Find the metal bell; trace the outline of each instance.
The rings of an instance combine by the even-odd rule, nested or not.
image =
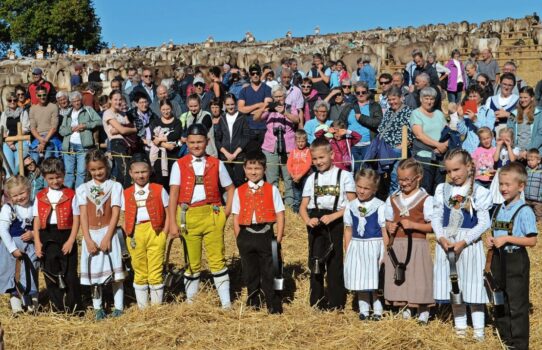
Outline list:
[[[67,288],[67,286],[64,280],[64,276],[60,274],[57,275],[58,285],[59,289],[63,290]]]
[[[458,305],[458,304],[462,304],[464,303],[463,301],[462,292],[457,293],[451,292],[450,293],[450,298],[451,304]]]
[[[282,291],[284,287],[284,278],[274,278],[273,284],[274,290],[278,291]]]
[[[315,258],[314,261],[314,266],[313,273],[317,275],[321,274],[320,264],[319,259]]]
[[[504,304],[504,295],[503,291],[499,290],[498,291],[494,291],[492,292],[490,297],[491,297],[493,305],[496,306],[503,306]]]

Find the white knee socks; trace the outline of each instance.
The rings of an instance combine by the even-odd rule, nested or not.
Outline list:
[[[113,282],[112,286],[113,288],[114,302],[114,306],[116,310],[122,311],[124,307],[124,292],[123,283],[124,282],[121,281],[117,282]]]
[[[429,309],[427,305],[419,305],[418,308],[418,319],[420,322],[427,323],[429,320]]]
[[[458,336],[465,336],[466,332],[467,325],[466,304],[462,304],[458,305],[454,304],[453,306],[452,304],[452,309],[454,317],[454,321],[456,332]]]
[[[359,313],[367,317],[368,315],[369,317],[370,303],[370,293],[368,292],[358,292],[358,299]]]
[[[163,283],[158,285],[151,285],[149,286],[150,290],[150,294],[151,304],[153,305],[157,305],[162,304],[164,292],[164,287]]]
[[[380,298],[378,298],[374,293],[373,295],[373,311],[374,315],[377,315],[382,316],[383,312],[383,306]]]
[[[230,288],[230,282],[229,275],[227,272],[225,275],[213,277],[215,286],[217,290],[221,303],[223,309],[228,309],[231,307]]]
[[[135,293],[137,304],[139,309],[143,309],[148,306],[148,302],[149,292],[148,293],[149,286],[147,285],[139,285],[135,283],[133,285]]]
[[[13,314],[23,312],[22,301],[19,297],[15,296],[11,296],[10,299],[10,303]]]
[[[199,288],[199,277],[196,279],[189,279],[185,277],[184,280],[185,289],[187,302],[190,303],[194,300],[193,299],[197,293]]]
[[[474,332],[473,337],[478,340],[483,340],[484,338],[485,317],[483,304],[472,304],[470,305],[472,321]]]

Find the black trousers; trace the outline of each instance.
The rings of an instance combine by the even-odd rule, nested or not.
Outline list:
[[[308,231],[309,257],[309,266],[311,270],[310,281],[310,305],[323,309],[344,309],[346,301],[346,291],[344,287],[343,262],[343,218],[334,221],[327,226],[322,224],[314,228],[307,227]],[[315,275],[315,257],[323,258],[330,246],[329,236],[333,245],[333,249],[331,253],[324,263],[320,264],[320,273]],[[331,213],[331,211],[321,211],[318,213],[314,211],[308,211],[311,218],[318,217]],[[328,288],[327,295],[327,305],[325,298],[324,277],[325,273]]]
[[[237,238],[237,244],[241,258],[243,277],[247,287],[248,296],[247,305],[250,306],[259,307],[261,303],[260,292],[263,292],[266,302],[269,313],[283,313],[280,293],[274,290],[273,285],[274,278],[271,245],[273,234],[272,230],[265,233],[254,233],[248,232],[245,228],[241,228],[240,232]]]
[[[426,191],[429,195],[434,195],[437,186],[445,181],[445,174],[440,167],[428,165],[429,164],[422,164],[424,172],[421,185]],[[428,158],[420,157],[415,155],[416,160],[426,163],[432,163],[436,165],[439,163]]]
[[[505,252],[501,249],[499,254],[494,255],[491,266],[491,270],[496,281],[504,290],[505,298],[504,313],[495,317],[495,323],[501,337],[506,345],[515,349],[529,349],[529,285],[530,263],[528,254],[525,248],[521,248],[512,253]]]
[[[232,180],[235,187],[239,187],[241,185],[246,182],[245,179],[245,175],[244,171],[243,164],[233,163],[224,163],[225,166]],[[241,161],[244,159],[239,157],[235,159],[236,162]]]
[[[80,283],[77,272],[78,256],[77,242],[74,243],[71,253],[64,255],[61,249],[70,236],[71,230],[58,230],[56,225],[49,225],[46,229],[40,231],[40,237],[43,247],[43,253],[44,269],[49,273],[54,274],[64,274],[64,280],[67,287],[65,290],[59,288],[58,284],[45,277],[45,280],[48,293],[54,311],[59,312],[74,312],[82,309],[80,294]]]
[[[249,151],[260,150],[264,140],[267,130],[265,129],[251,129],[250,132],[250,140],[245,148],[247,152]]]
[[[116,181],[120,182],[123,186],[124,189],[130,186],[132,182],[131,178],[129,174],[129,166],[130,158],[124,156],[131,156],[128,146],[124,140],[120,139],[112,139],[110,142],[110,149],[113,156],[113,162],[112,175]]]

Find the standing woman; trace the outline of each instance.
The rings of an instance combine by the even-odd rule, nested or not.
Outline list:
[[[123,98],[122,93],[118,90],[114,90],[109,95],[111,107],[104,112],[103,119],[104,128],[110,143],[110,150],[113,156],[113,161],[112,176],[126,188],[131,184],[131,179],[128,173],[128,160],[126,157],[131,155],[129,144],[126,138],[137,133],[137,128],[130,124],[126,114],[122,112],[123,105],[122,104]]]
[[[17,97],[17,105],[27,111],[28,111],[31,105],[31,101],[27,94],[25,87],[21,85],[17,85],[15,88],[15,93]]]
[[[97,127],[102,125],[102,120],[92,107],[82,106],[82,96],[79,92],[75,91],[70,93],[69,100],[72,106],[71,110],[67,113],[63,120],[58,133],[63,137],[62,150],[70,153],[65,153],[63,158],[66,172],[65,181],[65,186],[69,188],[76,188],[84,183],[86,171],[85,159],[86,153],[95,147],[93,135],[93,130]]]
[[[19,106],[16,94],[12,93],[7,96],[7,107],[2,113],[0,117],[0,125],[3,129],[4,137],[17,135],[17,124],[21,123],[23,131],[23,134],[29,134],[30,130],[30,126],[28,114],[28,111]],[[4,142],[2,146],[5,159],[7,163],[13,172],[13,175],[17,175],[19,170],[18,142]],[[23,158],[28,154],[29,144],[27,141],[18,141],[23,143]]]
[[[189,111],[181,115],[180,120],[182,125],[183,131],[183,140],[185,137],[184,132],[193,124],[203,124],[206,128],[208,132],[208,143],[206,149],[206,153],[209,155],[216,156],[217,152],[214,140],[214,131],[211,114],[201,108],[201,101],[200,97],[196,94],[191,94],[187,99],[187,104]]]
[[[511,116],[506,125],[514,130],[514,143],[520,150],[520,159],[527,159],[527,151],[532,148],[541,149],[542,147],[542,124],[540,120],[542,116],[542,109],[536,105],[534,90],[532,87],[527,86],[520,88],[520,93],[519,102],[516,110],[512,111]]]
[[[182,126],[180,120],[173,117],[173,106],[170,99],[160,101],[160,119],[152,119],[149,127],[151,132],[152,142],[150,142],[150,160],[158,183],[162,184],[165,189],[169,191],[169,171],[178,157],[179,147],[179,142],[182,132]]]
[[[444,114],[439,110],[434,108],[437,91],[431,87],[426,87],[421,90],[420,94],[421,106],[412,112],[410,121],[414,137],[413,144],[413,155],[415,159],[421,162],[424,169],[424,174],[422,182],[422,186],[430,195],[434,194],[436,186],[444,181],[444,175],[440,168],[436,166],[438,163],[436,158],[445,154],[448,148],[448,141],[444,142],[439,142],[442,131],[447,124]]]
[[[451,54],[451,59],[446,63],[445,67],[451,71],[448,76],[447,93],[449,102],[460,103],[462,91],[465,89],[466,76],[465,71],[463,64],[460,60],[460,52],[458,49],[454,49]]]
[[[226,111],[215,126],[215,140],[218,151],[219,159],[223,161],[225,166],[236,188],[245,182],[245,176],[243,168],[243,164],[246,147],[250,139],[250,133],[245,116],[237,111],[237,102],[234,95],[227,93],[224,102],[225,103]]]
[[[287,90],[281,85],[277,85],[272,90],[272,95],[274,104],[274,108],[270,111],[270,107],[261,115],[261,119],[266,122],[266,131],[262,148],[267,160],[266,177],[266,181],[278,187],[280,171],[284,182],[284,204],[290,207],[293,205],[293,182],[290,174],[287,169],[286,162],[290,152],[295,148],[295,127],[299,122],[300,119],[296,108],[292,108],[285,104]],[[255,115],[253,120],[260,120],[259,116]]]
[[[340,85],[342,84],[343,80],[351,78],[350,77],[345,64],[342,60],[337,60],[336,65],[337,72]]]
[[[225,88],[220,77],[221,75],[221,70],[218,66],[214,66],[209,69],[209,75],[211,82],[209,88],[209,90],[213,92],[214,96],[220,99],[220,101],[223,101],[225,93]]]
[[[224,113],[222,109],[222,103],[220,98],[214,97],[213,97],[210,102],[210,112],[211,114],[213,127],[217,128],[216,127],[216,126],[220,121],[221,117],[223,117]],[[216,135],[215,138],[216,140]]]

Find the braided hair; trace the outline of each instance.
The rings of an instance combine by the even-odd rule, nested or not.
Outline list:
[[[457,157],[461,157],[461,161],[463,165],[470,166],[471,170],[468,175],[467,182],[470,178],[470,183],[469,190],[466,196],[465,210],[466,209],[470,211],[472,207],[472,198],[474,190],[475,178],[475,168],[473,160],[471,155],[465,150],[460,148],[456,148],[448,151],[444,157],[444,161],[452,160]]]

